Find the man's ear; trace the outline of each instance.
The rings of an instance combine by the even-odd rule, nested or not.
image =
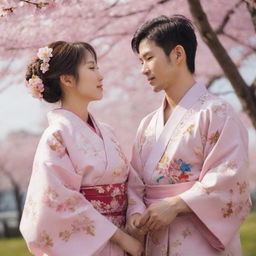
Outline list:
[[[184,46],[178,45],[172,50],[173,58],[177,64],[179,64],[183,62],[184,62],[184,61],[186,57],[185,51],[183,47]]]
[[[60,77],[60,81],[63,86],[72,87],[73,87],[75,83],[74,82],[74,77],[71,75],[61,75]]]

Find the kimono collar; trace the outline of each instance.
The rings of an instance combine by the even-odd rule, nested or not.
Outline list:
[[[47,115],[49,125],[60,122],[72,123],[72,119],[76,120],[80,123],[81,123],[85,124],[87,128],[88,128],[102,138],[100,131],[98,127],[97,123],[91,113],[88,113],[88,115],[91,119],[92,123],[93,123],[94,127],[93,127],[85,121],[79,116],[73,112],[69,110],[62,108],[56,108],[58,109],[54,109],[48,112]]]
[[[183,108],[187,109],[191,107],[191,103],[192,105],[200,96],[201,95],[207,92],[207,90],[203,84],[199,82],[196,82],[184,95],[180,100],[177,105],[177,106],[181,106]],[[166,107],[167,103],[166,94],[163,99],[161,108],[163,111]]]
[[[165,103],[165,98],[158,112],[156,112],[154,120],[155,120],[155,141],[152,145],[151,151],[145,163],[144,170],[146,170],[144,177],[145,181],[149,183],[153,174],[153,172],[165,151],[166,148],[171,139],[176,128],[179,124],[189,109],[192,108],[195,103],[201,96],[207,92],[206,88],[201,83],[195,83],[186,93],[174,109],[165,125],[164,126],[163,119]]]

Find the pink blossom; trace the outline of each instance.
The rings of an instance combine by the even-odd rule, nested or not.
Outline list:
[[[30,92],[34,98],[42,99],[42,93],[44,90],[44,86],[42,80],[37,76],[33,75],[31,79],[30,78],[27,84],[27,88],[28,87]]]
[[[43,62],[40,66],[40,68],[42,72],[43,73],[44,73],[49,70],[49,63],[45,62]]]
[[[38,51],[37,55],[39,59],[46,63],[49,62],[50,58],[52,57],[52,53],[53,49],[48,47],[42,47],[44,48],[40,48]]]

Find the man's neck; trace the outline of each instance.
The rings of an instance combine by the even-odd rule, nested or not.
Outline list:
[[[192,75],[185,78],[181,79],[175,83],[175,85],[165,90],[165,96],[168,104],[167,109],[170,108],[171,112],[172,111],[184,96],[187,92],[195,83],[195,81]]]
[[[184,96],[187,92],[195,83],[195,81],[192,75],[191,76],[187,76],[186,79],[181,79],[175,83],[175,85],[165,90],[165,95],[167,103],[165,108],[164,111],[164,124],[167,122],[172,112],[176,106]]]

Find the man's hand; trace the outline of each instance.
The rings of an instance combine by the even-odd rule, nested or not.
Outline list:
[[[173,197],[167,198],[158,202],[156,202],[150,205],[144,214],[141,218],[139,225],[136,227],[149,231],[155,231],[161,229],[162,227],[170,225],[171,222],[175,219],[178,214],[182,212],[186,213],[191,211],[184,201],[179,197],[177,196],[178,197]]]

